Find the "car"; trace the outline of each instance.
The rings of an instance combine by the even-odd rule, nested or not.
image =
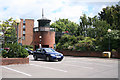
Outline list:
[[[28,49],[29,48],[25,48],[28,52],[30,56],[32,54],[33,56],[33,51]]]
[[[43,60],[50,61],[62,61],[63,57],[64,57],[63,54],[58,52],[51,48],[38,48],[37,50],[36,48],[36,52],[35,50],[33,54],[34,60],[38,60],[38,58],[45,59]]]

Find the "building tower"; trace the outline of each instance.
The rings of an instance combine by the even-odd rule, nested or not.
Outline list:
[[[37,20],[38,22],[38,26],[41,32],[42,31],[50,31],[50,22],[52,21],[44,17],[44,13],[42,8],[42,18]]]
[[[33,38],[34,49],[41,48],[41,47],[50,48],[54,48],[55,40],[55,32],[54,31],[50,31],[50,22],[52,21],[44,17],[44,13],[42,8],[42,18],[37,20],[38,22],[38,27],[35,27],[33,31],[34,31],[34,37],[33,35],[34,40]]]

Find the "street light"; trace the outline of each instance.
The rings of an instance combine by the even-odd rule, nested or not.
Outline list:
[[[111,32],[111,29],[108,29],[108,32]]]
[[[109,52],[110,50],[110,34],[109,36]],[[111,29],[108,29],[108,33],[112,32],[111,31]]]
[[[16,19],[15,21],[17,24],[17,44],[18,42],[18,26],[21,20],[20,19]]]

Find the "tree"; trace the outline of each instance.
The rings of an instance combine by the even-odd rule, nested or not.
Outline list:
[[[57,29],[56,30],[56,32],[63,32],[67,31],[72,34],[76,34],[77,28],[78,28],[78,24],[75,23],[67,19],[59,19],[59,20],[51,24],[50,27]]]
[[[110,26],[106,21],[100,20],[99,20],[97,16],[93,17],[94,18],[88,17],[86,17],[85,13],[84,15],[80,17],[80,26],[78,28],[77,32],[77,36],[82,35],[80,36],[88,37],[92,37],[93,38],[98,37],[102,37],[107,31],[108,28],[109,30]]]
[[[16,32],[15,28],[12,27],[12,28],[7,29],[5,35],[5,42],[11,42],[15,43],[17,41]]]
[[[80,16],[80,24],[77,31],[77,35],[81,35],[86,36],[88,35],[86,34],[88,26],[88,22],[87,18],[85,14],[82,15],[84,16]]]
[[[110,26],[106,21],[95,19],[97,20],[93,22],[94,33],[95,33],[94,37],[99,38],[104,36],[109,28],[110,28]]]
[[[99,48],[100,46],[101,50],[105,50],[108,51],[109,49],[108,45],[109,47],[109,37],[110,39],[110,48],[111,46],[110,50],[114,49],[117,50],[120,48],[119,46],[120,44],[119,40],[120,42],[120,31],[118,30],[112,30],[111,32],[107,32],[104,36],[100,42],[99,40]]]
[[[11,41],[15,42],[16,41],[16,37],[15,26],[18,25],[14,22],[16,21],[12,19],[14,18],[10,18],[10,19],[3,21],[1,25],[0,23],[1,29],[1,30],[3,33],[4,39],[4,43],[8,42],[6,41]]]
[[[109,6],[105,8],[103,8],[103,9],[99,14],[98,12],[99,18],[100,20],[104,20],[108,22],[106,23],[109,23],[111,27],[112,31],[113,29],[117,30],[120,30],[120,5],[115,5],[117,6],[113,6],[109,7]]]

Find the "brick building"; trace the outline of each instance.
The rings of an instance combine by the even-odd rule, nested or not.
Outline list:
[[[54,48],[55,42],[55,33],[54,31],[50,31],[50,22],[52,21],[44,17],[43,13],[42,15],[42,19],[38,19],[37,22],[38,20],[38,27],[34,27],[34,20],[32,19],[25,19],[24,21],[22,18],[20,24],[19,22],[18,31],[18,36],[19,40],[18,38],[18,43],[22,43],[22,45],[33,45],[34,49],[34,50],[41,47],[47,47]]]
[[[22,45],[32,45],[33,43],[33,32],[34,24],[34,20],[32,19],[24,19],[26,20],[22,19],[21,20],[20,24],[19,22],[18,31],[18,43],[22,43]]]
[[[38,20],[38,27],[35,27],[33,31],[34,35],[33,36],[34,39],[33,40],[34,49],[36,49],[40,47],[45,47],[49,48],[47,47],[54,48],[55,40],[55,32],[54,31],[50,31],[50,22],[52,21],[44,17],[43,13],[42,15],[42,19],[38,19],[37,22]]]

